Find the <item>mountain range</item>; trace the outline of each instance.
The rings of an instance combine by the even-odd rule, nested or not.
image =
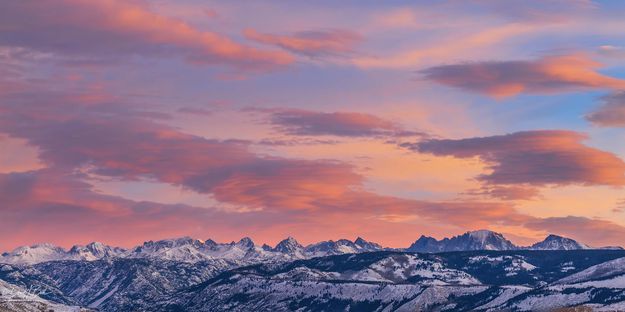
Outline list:
[[[294,311],[520,311],[551,310],[564,307],[579,307],[602,311],[617,311],[625,309],[625,250],[614,248],[593,248],[565,237],[550,235],[542,241],[527,247],[516,246],[499,233],[480,230],[441,240],[423,236],[407,248],[386,248],[363,239],[326,241],[303,246],[290,236],[274,246],[258,245],[248,238],[228,243],[184,238],[149,241],[133,248],[125,249],[94,243],[83,246],[77,245],[68,250],[48,244],[21,247],[0,256],[0,311]]]
[[[97,242],[86,245],[76,245],[67,250],[48,243],[19,247],[10,252],[3,253],[0,257],[0,263],[17,264],[34,264],[43,262],[65,260],[77,260],[92,261],[100,259],[117,258],[142,258],[178,261],[193,263],[220,259],[224,260],[237,261],[241,264],[269,261],[273,262],[309,258],[321,256],[378,251],[387,249],[378,244],[366,241],[360,237],[353,241],[345,239],[324,241],[303,247],[292,237],[283,240],[273,247],[267,245],[257,246],[250,238],[246,237],[237,242],[225,243],[218,243],[209,239],[204,241],[187,237],[179,238],[145,242],[141,245],[128,249],[113,247]]]
[[[464,234],[440,240],[430,237],[422,236],[407,248],[387,248],[359,237],[352,241],[345,239],[324,241],[304,246],[291,237],[282,240],[274,247],[267,245],[258,246],[248,236],[236,242],[218,243],[210,239],[204,241],[187,237],[146,242],[139,246],[128,249],[110,246],[97,242],[84,245],[76,245],[67,250],[48,243],[19,247],[10,252],[3,253],[0,257],[0,263],[21,264],[34,264],[42,262],[58,260],[83,260],[90,261],[107,258],[154,258],[177,261],[194,262],[220,259],[234,261],[246,264],[268,261],[276,262],[324,256],[379,251],[387,250],[430,253],[460,251],[481,250],[565,250],[592,249],[592,247],[569,238],[553,235],[549,235],[542,241],[526,247],[515,245],[499,233],[486,230],[465,232]],[[622,247],[600,247],[594,249],[618,249]]]

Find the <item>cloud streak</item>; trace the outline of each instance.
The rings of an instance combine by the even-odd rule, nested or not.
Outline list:
[[[540,196],[540,192],[536,188],[524,186],[498,186],[488,185],[475,190],[470,190],[466,193],[467,195],[486,196],[499,199],[506,200],[532,200],[537,198]]]
[[[316,136],[327,135],[349,137],[399,136],[427,136],[422,132],[412,131],[406,130],[396,123],[370,114],[354,112],[335,112],[329,113],[304,110],[290,109],[275,109],[263,111],[270,114],[269,121],[281,132],[292,135],[305,136]]]
[[[534,94],[545,94],[596,89],[600,90],[611,89],[625,89],[625,80],[606,76],[596,71],[602,65],[583,55],[562,55],[545,57],[540,59],[527,61],[493,61],[455,64],[430,67],[421,71],[425,79],[444,85],[497,97],[504,97],[513,96],[521,93]]]
[[[346,30],[335,29],[331,30],[308,31],[298,32],[291,35],[281,35],[260,33],[253,29],[248,29],[244,30],[244,35],[249,39],[260,43],[277,46],[291,52],[311,57],[334,56],[344,55],[353,52],[353,46],[362,40],[362,37],[357,33]]]

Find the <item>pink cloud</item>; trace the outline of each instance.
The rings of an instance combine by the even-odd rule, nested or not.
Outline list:
[[[295,109],[274,109],[261,111],[270,114],[269,121],[280,131],[292,135],[305,135],[310,136],[327,135],[353,137],[392,136],[427,136],[422,132],[405,130],[402,126],[392,121],[370,114],[355,112],[335,112],[329,113]]]
[[[223,64],[246,70],[264,70],[288,64],[293,61],[293,57],[285,52],[258,49],[235,42],[220,34],[195,28],[183,21],[156,14],[150,10],[147,2],[137,1],[106,0],[102,1],[74,0],[35,1],[27,0],[7,3],[0,12],[0,45],[22,47],[55,54],[61,56],[71,55],[84,57],[88,59],[138,55],[147,56],[163,56],[172,55],[181,57],[190,62],[202,64]]]
[[[43,240],[66,244],[91,240],[101,240],[126,246],[157,237],[184,235],[220,237],[232,237],[247,233],[266,240],[278,240],[288,231],[307,241],[353,233],[383,238],[385,243],[403,246],[415,238],[410,236],[427,228],[429,233],[451,228],[520,227],[537,219],[519,212],[509,203],[474,201],[426,201],[384,196],[364,189],[365,178],[348,163],[326,160],[306,160],[260,155],[251,151],[246,142],[209,139],[184,133],[162,122],[166,116],[103,94],[77,94],[69,95],[37,90],[5,95],[0,103],[0,132],[22,139],[37,147],[41,161],[48,168],[35,171],[0,175],[0,195],[6,205],[0,210],[0,232],[10,245]],[[96,193],[84,177],[85,172],[122,181],[154,181],[169,184],[211,196],[219,202],[242,207],[238,212],[226,212],[214,209],[136,201]],[[530,154],[546,147],[577,151],[594,155],[595,151],[580,144],[581,136],[564,133],[544,134],[528,137],[529,151],[515,151]],[[468,150],[455,151],[461,156],[491,154],[490,158],[508,165],[507,154],[502,152],[525,141],[513,134],[513,143],[506,139],[492,139],[497,142],[495,151],[484,150],[484,142],[459,144],[469,146]],[[430,139],[428,144],[441,144],[441,150],[456,150]],[[396,235],[400,228],[410,237]]]
[[[603,97],[603,103],[591,113],[586,116],[586,119],[595,125],[603,127],[625,127],[625,92],[618,93]]]
[[[36,171],[5,174],[0,174],[0,195],[6,204],[0,211],[0,233],[3,237],[3,248],[12,248],[19,245],[45,241],[67,246],[96,240],[128,247],[145,240],[185,235],[222,240],[230,240],[251,234],[256,239],[274,242],[285,237],[285,233],[293,234],[307,242],[351,235],[373,235],[387,244],[399,246],[407,245],[416,237],[415,224],[421,224],[420,230],[427,229],[433,221],[439,226],[429,228],[428,233],[438,231],[450,225],[477,228],[494,224],[515,224],[526,221],[528,217],[516,213],[512,207],[504,204],[472,202],[462,203],[405,200],[358,191],[349,191],[334,197],[320,194],[314,210],[294,210],[289,208],[267,209],[262,211],[226,212],[214,209],[149,202],[140,202],[98,193],[78,175],[52,169],[45,169]],[[383,219],[386,215],[413,216],[408,223]],[[282,194],[292,202],[299,195]],[[397,236],[398,229],[402,229],[406,236]]]
[[[129,247],[147,240],[188,235],[206,239],[207,234],[216,239],[232,239],[242,234],[242,227],[248,233],[263,233],[257,229],[269,229],[273,226],[296,222],[286,211],[278,215],[266,212],[228,213],[214,209],[198,208],[185,205],[169,205],[152,202],[137,202],[114,196],[103,195],[93,191],[92,186],[84,182],[81,176],[56,170],[45,169],[37,171],[5,174],[0,174],[0,196],[6,204],[0,210],[0,234],[3,238],[0,248],[8,249],[21,245],[37,242],[51,242],[67,247],[77,243],[86,243],[92,241],[102,241],[112,244]]]
[[[525,184],[537,186],[550,184],[559,185],[572,184],[625,186],[625,162],[614,154],[583,145],[582,141],[586,139],[585,135],[571,131],[547,130],[536,131],[528,131],[496,136],[451,140],[428,140],[413,144],[404,144],[405,147],[424,153],[428,153],[439,156],[452,156],[458,158],[465,158],[478,157],[487,164],[492,173],[480,175],[479,180],[492,184]]]
[[[465,63],[431,67],[421,71],[425,79],[449,86],[485,94],[496,97],[505,97],[512,96],[522,93],[539,94],[596,89],[625,89],[625,80],[606,76],[596,71],[602,65],[583,55],[564,55],[545,57],[540,59],[527,61],[497,61]]]
[[[25,140],[40,150],[39,159],[49,167],[67,170],[79,170],[123,180],[153,180],[183,187],[200,193],[211,194],[218,200],[260,209],[315,209],[315,202],[321,198],[335,198],[361,183],[362,177],[354,172],[349,164],[327,160],[301,160],[257,155],[250,151],[246,142],[214,140],[183,133],[154,119],[154,113],[133,108],[130,104],[120,104],[114,99],[85,96],[60,96],[52,93],[40,92],[16,95],[6,98],[0,106],[0,131]]]
[[[48,168],[33,172],[2,175],[2,197],[7,206],[0,211],[2,229],[16,229],[9,224],[17,224],[22,230],[6,238],[16,244],[27,239],[44,238],[68,243],[74,235],[84,239],[103,239],[118,242],[125,238],[134,242],[155,233],[162,235],[217,233],[245,232],[258,234],[265,238],[277,238],[283,234],[272,228],[296,227],[303,237],[313,238],[306,228],[330,225],[335,229],[324,234],[345,232],[349,226],[344,224],[345,217],[362,226],[376,227],[375,232],[393,241],[391,233],[398,227],[392,222],[382,220],[385,215],[405,216],[417,223],[432,220],[444,225],[484,227],[487,223],[511,224],[521,222],[525,217],[519,214],[510,205],[478,202],[467,203],[415,201],[380,195],[363,190],[364,178],[348,164],[329,160],[303,160],[257,155],[250,151],[245,142],[212,140],[183,133],[162,123],[162,118],[154,119],[152,114],[113,97],[80,95],[67,96],[41,91],[8,95],[0,104],[0,131],[25,140],[39,149],[39,158]],[[85,172],[124,181],[155,181],[181,187],[211,196],[218,201],[244,208],[245,213],[225,213],[217,210],[139,202],[95,193],[82,175],[74,172]],[[79,222],[79,226],[71,229],[70,222]]]

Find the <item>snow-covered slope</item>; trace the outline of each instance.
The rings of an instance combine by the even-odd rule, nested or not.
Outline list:
[[[277,265],[260,265],[237,269],[224,273],[213,279],[179,293],[162,301],[157,308],[164,311],[174,311],[183,307],[187,311],[247,311],[251,310],[274,311],[288,311],[300,309],[304,311],[368,311],[387,309],[413,311],[433,306],[445,301],[449,296],[460,296],[477,293],[487,288],[476,279],[465,272],[447,267],[437,259],[411,254],[388,252],[373,253],[331,256]]]
[[[68,250],[48,244],[21,247],[0,257],[0,280],[21,288],[45,290],[39,294],[42,299],[66,306],[83,306],[105,311],[207,311],[291,310],[424,311],[483,311],[552,309],[580,304],[589,305],[596,309],[625,309],[625,251],[601,249],[579,250],[588,247],[569,239],[553,235],[529,248],[517,247],[498,233],[482,230],[440,240],[423,236],[405,252],[400,249],[389,249],[363,239],[326,241],[304,246],[291,237],[283,240],[274,247],[255,244],[249,237],[228,243],[218,243],[212,240],[203,241],[187,237],[146,242],[139,246],[126,250],[97,243],[73,247]]]
[[[612,278],[623,275],[625,275],[625,257],[609,261],[596,265],[590,267],[580,272],[573,274],[562,279],[557,282],[559,284],[571,284],[582,283],[597,280],[604,280]]]
[[[277,279],[301,280],[352,281],[396,283],[405,283],[411,281],[417,281],[424,285],[480,285],[479,281],[463,271],[448,267],[437,259],[422,257],[414,254],[394,253],[389,253],[343,255],[331,257],[325,257],[299,261],[282,265],[253,268],[244,272],[248,273],[259,268],[263,271],[272,271],[277,272],[271,277]]]
[[[30,266],[25,267],[21,266],[5,264],[0,264],[0,280],[1,280],[25,289],[36,291],[38,295],[44,299],[67,305],[78,305],[78,302],[68,296],[61,290],[57,286],[56,281],[40,271]]]
[[[82,305],[106,311],[137,311],[149,306],[157,298],[164,295],[202,282],[224,271],[239,265],[222,260],[215,260],[192,263],[154,259],[113,258],[94,261],[60,261],[41,263],[32,268],[51,278],[57,287]]]
[[[222,311],[248,311],[252,310],[273,311],[515,311],[550,311],[554,309],[589,304],[596,309],[625,306],[625,296],[621,289],[609,292],[604,288],[595,288],[596,294],[592,290],[565,288],[558,289],[556,281],[569,274],[559,269],[567,265],[578,271],[601,262],[610,261],[625,253],[608,251],[521,251],[470,251],[442,254],[383,252],[330,256],[279,264],[249,266],[225,272],[210,280],[162,299],[157,307],[160,311]],[[609,267],[617,265],[615,261]]]
[[[528,291],[524,296],[508,300],[505,304],[500,305],[499,308],[508,308],[521,311],[528,311],[543,310],[548,311],[572,305],[585,306],[588,311],[625,311],[625,258],[619,258],[592,266],[580,272],[572,274],[544,287]]]
[[[36,290],[30,290],[22,288],[4,281],[0,280],[0,311],[23,312],[40,312],[44,311],[63,312],[86,312],[91,310],[81,308],[77,306],[70,306],[51,302],[38,296]]]
[[[621,310],[625,305],[625,250],[542,250],[482,251],[419,253],[395,251],[368,252],[279,261],[262,261],[252,265],[236,260],[213,259],[193,262],[146,257],[115,257],[92,261],[80,260],[46,262],[31,266],[0,265],[0,280],[27,289],[44,290],[45,299],[70,306],[75,305],[96,308],[102,312],[151,311],[346,311],[518,311],[551,310],[567,306],[585,305],[597,310]],[[203,246],[219,250],[247,250],[246,254],[260,250],[273,254],[275,248],[283,249],[282,254],[300,252],[305,248],[292,239],[285,240],[280,248],[258,247],[246,239],[228,244],[198,242]],[[169,249],[199,243],[179,240],[155,244]],[[154,247],[155,242],[145,245]]]

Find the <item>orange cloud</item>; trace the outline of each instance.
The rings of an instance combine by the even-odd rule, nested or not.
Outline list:
[[[128,247],[147,240],[188,235],[204,239],[210,234],[212,238],[225,240],[237,237],[243,233],[260,233],[257,228],[271,229],[271,227],[295,222],[286,212],[281,215],[266,212],[230,213],[223,212],[216,209],[198,208],[180,204],[162,204],[154,202],[137,202],[114,196],[100,194],[92,190],[91,186],[83,181],[81,176],[56,170],[45,169],[36,171],[5,174],[0,174],[0,196],[5,204],[0,210],[0,234],[3,238],[0,247],[5,250],[16,246],[38,242],[50,242],[67,247],[77,243],[87,243],[91,241],[102,241],[113,244]]]
[[[544,231],[570,236],[596,245],[621,244],[625,228],[613,222],[571,216],[560,218],[537,218],[519,213],[511,206],[503,203],[473,202],[433,202],[399,199],[361,191],[347,192],[335,197],[319,197],[318,210],[310,212],[286,209],[242,212],[225,212],[215,209],[149,202],[139,202],[94,192],[91,185],[83,182],[80,175],[47,169],[29,172],[0,174],[0,195],[6,205],[0,210],[0,234],[3,238],[1,248],[9,249],[19,245],[45,241],[67,246],[96,240],[128,247],[146,240],[186,235],[205,239],[230,240],[249,234],[262,241],[274,242],[291,233],[306,242],[357,235],[365,235],[386,245],[406,247],[421,234],[441,236],[467,229],[492,228],[516,228],[523,232]]]
[[[464,63],[431,67],[421,71],[426,79],[445,85],[498,97],[506,97],[516,95],[520,93],[539,94],[594,89],[625,89],[625,80],[609,77],[595,71],[602,66],[583,55],[565,55],[563,56],[552,56],[530,61],[512,61]]]
[[[563,185],[567,184],[606,185],[620,186],[625,185],[625,162],[614,154],[585,146],[581,142],[586,139],[585,135],[571,131],[545,130],[528,131],[496,136],[453,140],[428,140],[412,144],[406,144],[402,146],[424,153],[428,153],[439,156],[452,156],[458,158],[465,158],[478,157],[488,164],[492,172],[478,177],[481,181],[491,184]]]
[[[39,157],[48,168],[34,172],[9,174],[0,176],[0,196],[8,207],[1,210],[0,228],[5,229],[8,241],[40,237],[66,241],[70,236],[81,235],[85,239],[108,239],[118,242],[122,235],[111,234],[111,225],[127,239],[139,239],[156,232],[162,235],[233,232],[264,233],[264,238],[285,234],[273,232],[272,227],[298,226],[298,232],[308,236],[305,229],[331,223],[336,229],[325,234],[346,232],[349,227],[343,220],[350,218],[355,224],[376,227],[376,232],[387,237],[397,229],[396,222],[383,221],[385,215],[406,216],[411,223],[436,222],[446,226],[467,226],[484,227],[488,224],[516,224],[526,219],[509,205],[477,202],[465,203],[416,201],[381,195],[365,191],[363,187],[364,178],[348,164],[329,160],[306,160],[271,157],[252,153],[244,142],[211,140],[187,134],[161,123],[148,112],[137,110],[114,99],[86,96],[59,97],[49,93],[35,93],[3,98],[1,105],[0,131],[25,140],[39,149]],[[211,196],[220,202],[245,208],[232,213],[211,209],[137,202],[95,193],[82,175],[68,172],[85,172],[122,181],[137,181],[148,180],[166,183]],[[64,225],[77,221],[80,225],[75,230],[58,230],[51,224]],[[11,224],[20,224],[18,232]]]
[[[212,140],[183,133],[172,127],[155,121],[152,114],[107,100],[100,102],[90,97],[56,97],[52,94],[42,92],[45,96],[41,94],[20,95],[16,98],[7,98],[0,106],[0,131],[26,140],[40,150],[39,158],[49,167],[65,170],[78,170],[122,180],[153,180],[183,187],[199,193],[212,194],[217,200],[262,209],[276,209],[308,210],[316,209],[316,202],[323,198],[334,199],[361,183],[363,177],[353,172],[351,165],[335,161],[290,159],[258,155],[250,151],[246,142]]]
[[[287,209],[298,210],[302,209],[311,210],[318,210],[323,209],[321,203],[336,200],[341,200],[346,194],[350,193],[350,186],[358,186],[362,180],[361,176],[353,172],[349,166],[339,163],[303,161],[290,164],[288,160],[277,159],[263,168],[258,165],[259,169],[234,173],[211,190],[217,200],[234,203],[245,206],[280,210]]]
[[[170,55],[180,56],[191,62],[205,64],[225,64],[241,69],[267,69],[291,63],[294,57],[284,52],[262,50],[243,45],[214,32],[199,30],[182,21],[157,14],[149,10],[147,3],[136,1],[106,0],[100,1],[78,0],[53,0],[49,1],[19,1],[7,3],[0,12],[0,45],[23,47],[46,52],[53,52],[60,56],[70,55],[106,59],[118,56],[141,55],[161,56]]]
[[[94,94],[68,96],[38,89],[5,97],[0,102],[0,132],[25,140],[39,149],[39,157],[48,169],[0,175],[0,196],[7,205],[0,209],[0,234],[11,244],[38,239],[69,243],[78,237],[82,240],[103,240],[128,246],[142,239],[186,234],[200,237],[207,235],[223,237],[253,233],[264,239],[280,239],[286,231],[310,241],[352,233],[384,238],[384,243],[401,244],[414,239],[415,232],[441,233],[442,229],[468,229],[502,227],[521,227],[537,218],[519,212],[511,203],[475,201],[430,201],[407,199],[378,194],[364,189],[365,178],[348,163],[326,160],[307,160],[260,155],[252,152],[246,142],[231,140],[213,140],[187,134],[162,122],[166,116],[145,110],[110,96]],[[136,201],[95,193],[83,173],[90,173],[118,181],[152,181],[165,183],[208,195],[220,202],[247,209],[224,210]],[[579,152],[594,155],[595,151],[580,144],[581,136],[569,133],[550,132],[501,138],[462,144],[470,146],[458,155],[493,154],[492,159],[508,165],[508,154],[502,152],[512,147],[528,145],[529,150],[516,150],[519,154],[533,156],[532,152],[553,150],[564,155]],[[484,151],[484,145],[495,149]],[[406,235],[397,235],[400,228]]]

